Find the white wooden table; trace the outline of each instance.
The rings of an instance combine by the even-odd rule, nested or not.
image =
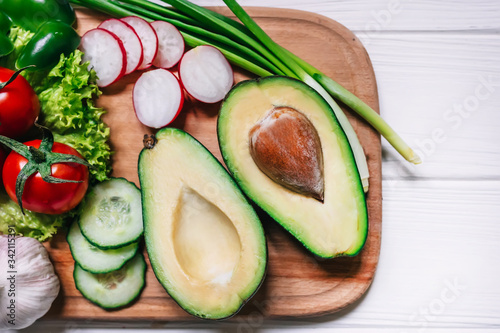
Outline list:
[[[500,331],[500,0],[338,0],[240,0],[241,5],[292,8],[319,13],[336,20],[348,27],[362,40],[372,60],[378,83],[382,116],[413,146],[420,151],[424,164],[414,167],[402,161],[387,143],[383,142],[383,233],[380,263],[372,286],[364,297],[353,307],[334,315],[316,319],[281,322],[267,322],[257,317],[253,320],[232,325],[204,322],[196,326],[185,324],[153,325],[146,323],[130,326],[130,333],[142,332],[147,328],[156,328],[155,332],[186,332],[196,329],[206,332],[240,332],[295,331],[308,332],[314,329],[319,332],[485,332]],[[26,332],[122,332],[122,324],[113,324],[102,327],[72,323],[42,323],[32,327]],[[193,1],[202,5],[222,5],[220,0]]]

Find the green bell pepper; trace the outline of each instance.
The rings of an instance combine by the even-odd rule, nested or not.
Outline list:
[[[0,58],[9,54],[14,50],[14,46],[12,42],[8,37],[7,35],[1,34],[0,35]]]
[[[43,24],[48,21],[61,21],[71,26],[75,22],[76,18],[75,12],[67,0],[0,0],[0,11],[4,12],[17,25],[23,28],[34,32]]]
[[[60,59],[60,54],[69,55],[79,46],[81,38],[75,30],[69,25],[60,21],[49,21],[41,26],[21,52],[16,64],[19,69],[31,65],[35,65],[37,70],[49,69],[55,66]]]
[[[10,54],[13,51],[14,47],[13,43],[7,35],[9,33],[12,23],[10,19],[7,15],[0,11],[0,57]]]

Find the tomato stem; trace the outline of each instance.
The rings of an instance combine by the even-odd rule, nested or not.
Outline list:
[[[30,152],[34,162],[40,164],[38,163],[42,163],[46,161],[46,158],[45,153],[34,147],[31,146],[27,149],[29,149],[29,153]]]

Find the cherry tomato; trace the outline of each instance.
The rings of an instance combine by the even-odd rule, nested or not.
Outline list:
[[[60,214],[69,211],[78,205],[83,198],[88,187],[89,172],[87,166],[76,163],[56,163],[51,166],[52,177],[69,180],[82,181],[81,183],[49,183],[44,181],[38,172],[29,177],[25,185],[22,197],[23,208],[36,212],[48,214]],[[17,202],[15,189],[17,176],[28,160],[15,152],[11,152],[7,157],[5,161],[2,173],[4,186],[10,198]],[[55,142],[52,149],[52,152],[75,155],[81,158],[82,156],[74,149],[64,144]],[[24,143],[25,145],[39,148],[41,140],[35,140]]]
[[[31,128],[39,114],[40,107],[38,98],[34,91],[26,79],[19,75],[15,80],[0,90],[0,134],[12,138],[16,138],[21,136]],[[3,83],[8,81],[14,73],[12,70],[0,67],[0,82]]]

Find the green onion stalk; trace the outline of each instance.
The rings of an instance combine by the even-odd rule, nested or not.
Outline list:
[[[335,100],[342,102],[362,117],[370,124],[408,161],[417,164],[421,162],[420,158],[414,152],[392,128],[381,118],[379,114],[353,94],[329,77],[305,61],[274,42],[256,23],[235,0],[223,0],[229,8],[242,23],[238,22],[223,15],[185,0],[161,0],[175,9],[165,7],[145,0],[69,0],[74,4],[97,10],[116,17],[137,16],[149,21],[162,20],[170,23],[177,27],[183,36],[187,45],[191,47],[202,45],[210,45],[219,49],[230,62],[258,76],[284,75],[301,80],[313,88],[329,103],[349,141],[363,186],[367,192],[369,174],[365,154],[356,134],[346,116]]]

